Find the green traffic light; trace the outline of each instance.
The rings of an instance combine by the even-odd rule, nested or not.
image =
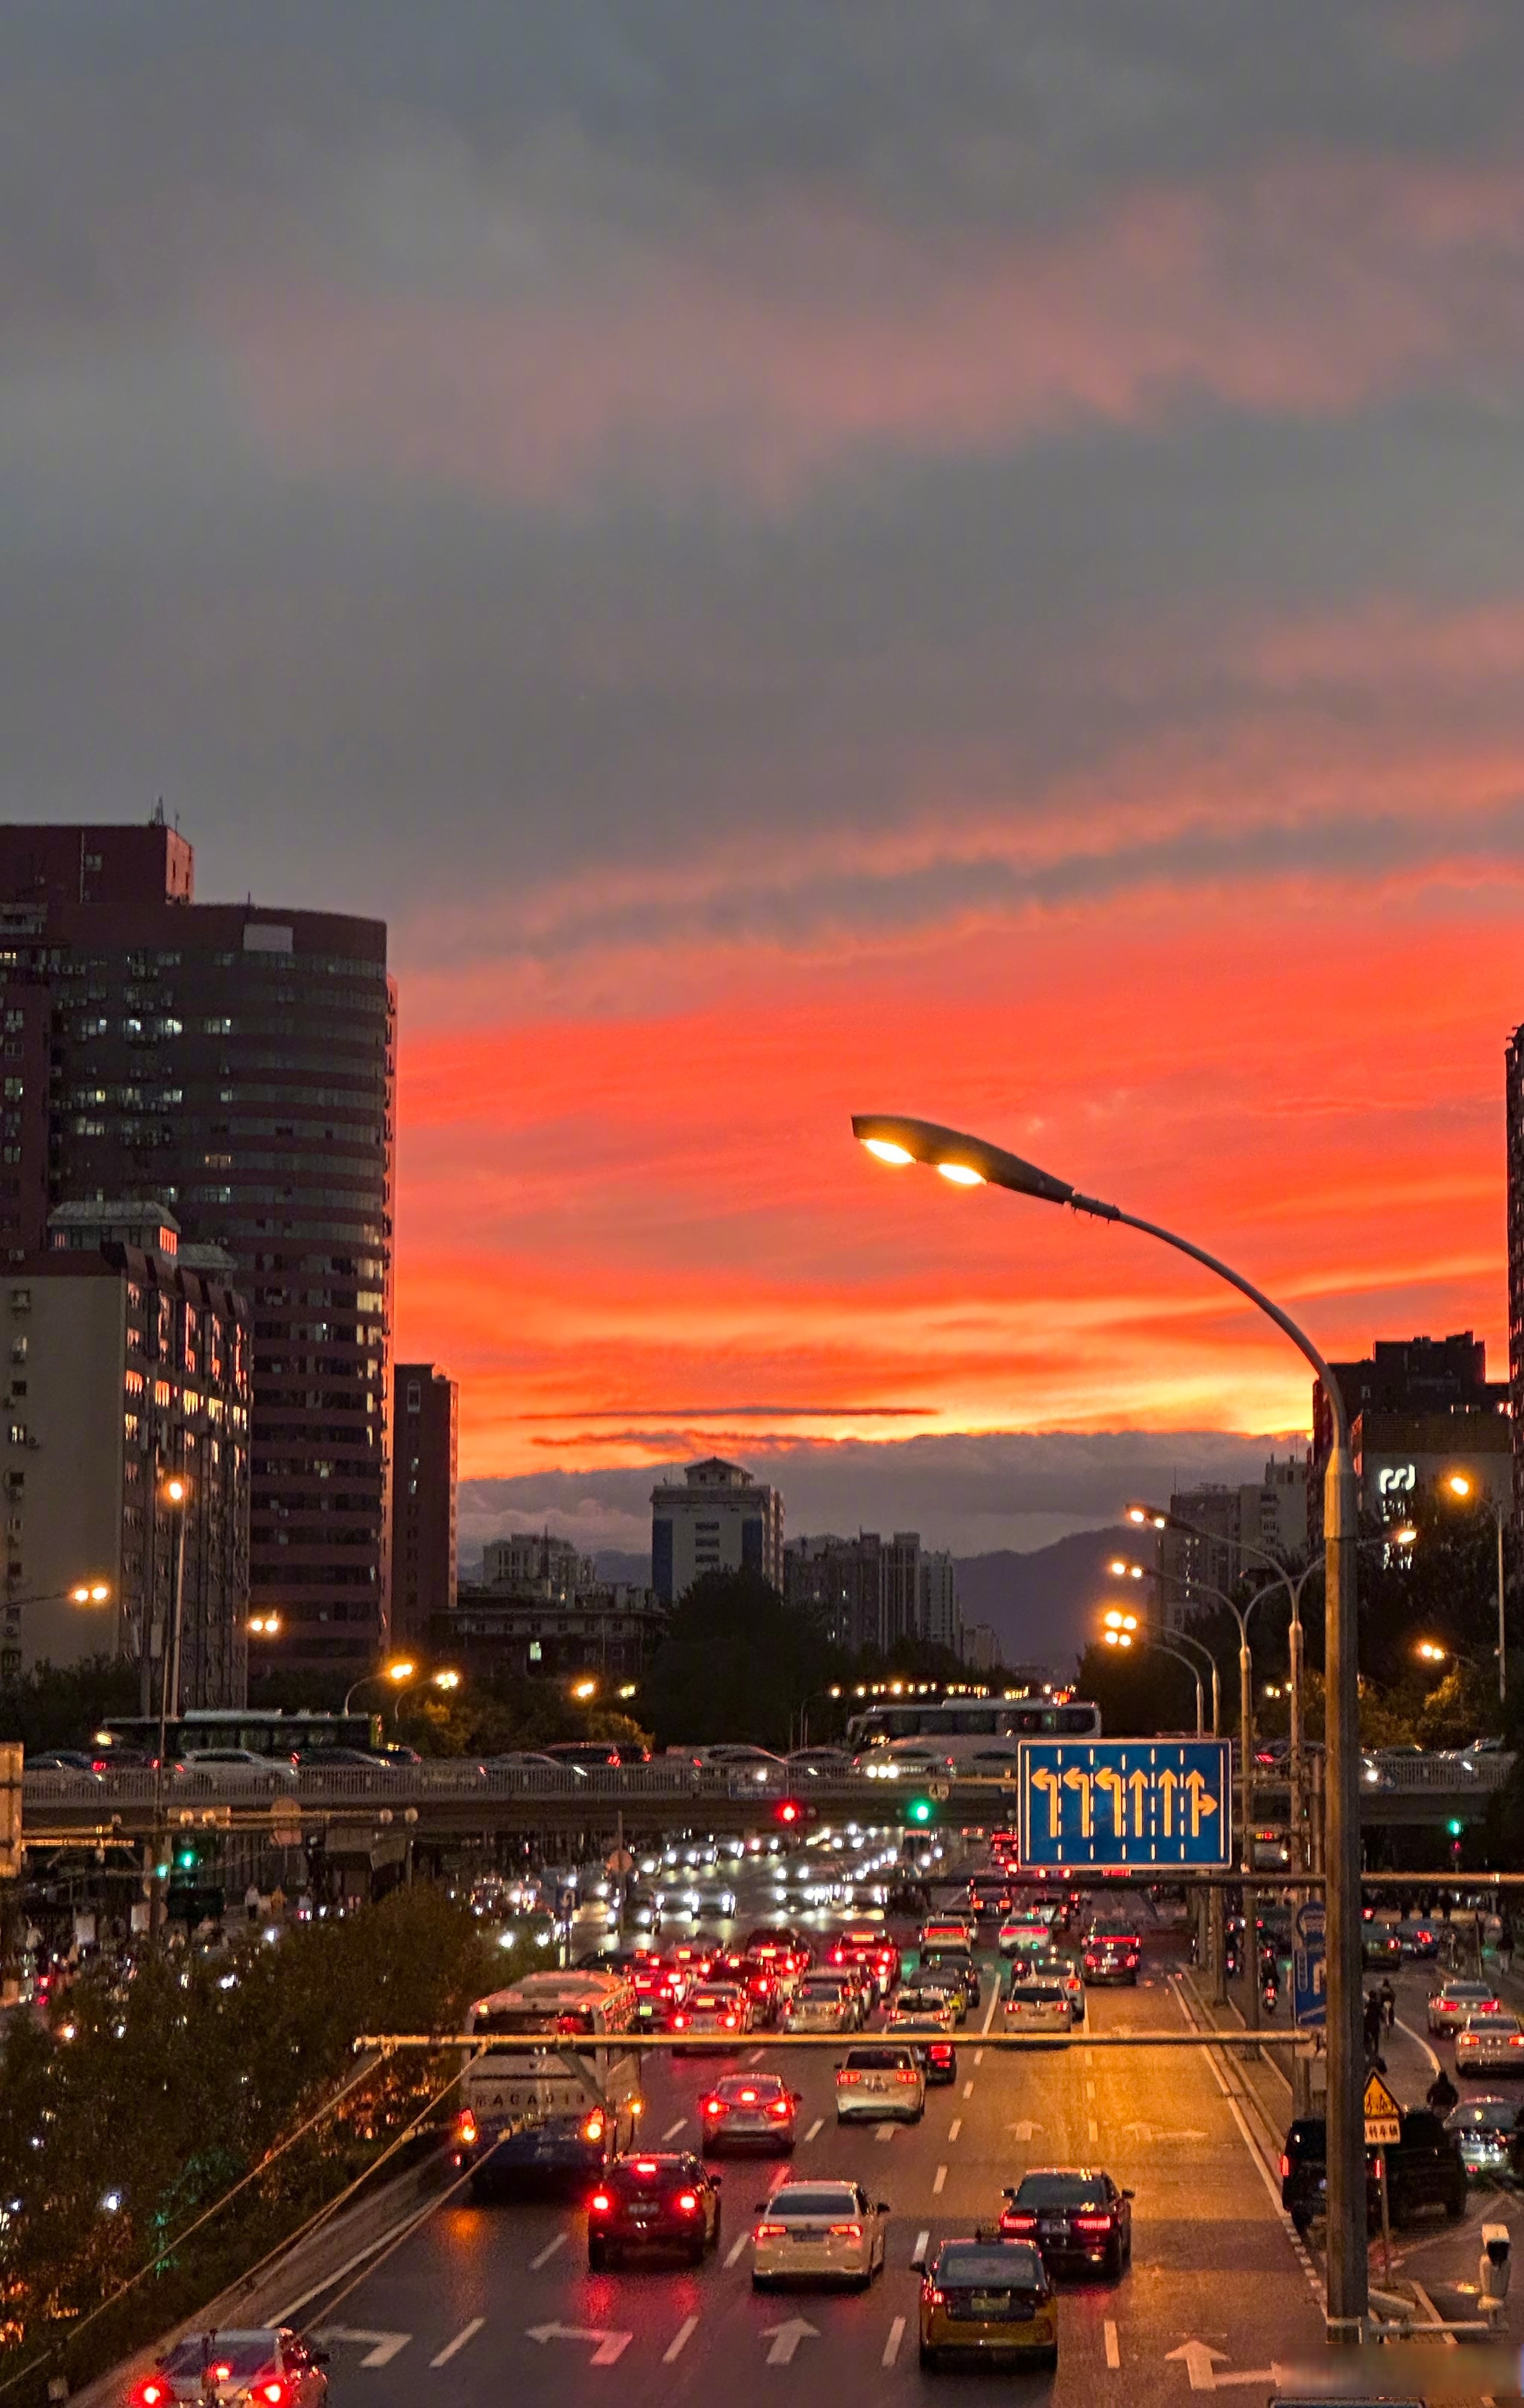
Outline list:
[[[1452,1839],[1459,1839],[1463,1835],[1464,1824],[1460,1819],[1452,1817],[1448,1820],[1446,1828],[1449,1835]]]
[[[176,1863],[179,1869],[186,1870],[194,1870],[197,1863],[197,1852],[193,1844],[184,1844],[177,1851]]]
[[[933,1810],[932,1802],[926,1799],[916,1799],[909,1802],[907,1809],[907,1819],[915,1826],[924,1827],[932,1821]]]

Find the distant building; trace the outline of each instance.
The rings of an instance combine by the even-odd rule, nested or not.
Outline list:
[[[961,1654],[962,1630],[955,1559],[949,1552],[926,1551],[920,1556],[920,1602],[918,1623],[919,1636],[928,1643],[943,1646],[955,1654]]]
[[[963,1635],[963,1660],[969,1670],[980,1672],[992,1671],[999,1668],[1001,1650],[999,1636],[993,1626],[976,1623],[965,1625]]]
[[[154,1202],[113,1201],[60,1207],[48,1219],[49,1251],[13,1260],[0,1274],[0,1366],[6,1387],[0,1426],[0,1671],[15,1674],[46,1660],[65,1666],[99,1653],[125,1657],[138,1667],[140,1709],[153,1711],[171,1639],[181,1513],[184,1536],[179,1702],[204,1707],[239,1707],[246,1701],[250,1567],[252,1350],[249,1303],[233,1283],[231,1260],[213,1246],[182,1246],[175,1216]],[[185,1482],[183,1505],[168,1497],[170,1478]]]
[[[877,1534],[861,1533],[855,1540],[827,1535],[802,1537],[784,1545],[783,1595],[788,1605],[811,1612],[829,1642],[852,1653],[878,1643],[883,1584],[882,1545]]]
[[[457,1569],[457,1384],[434,1364],[395,1365],[394,1379],[393,1449],[393,1644],[416,1645],[426,1638],[433,1616],[449,1612],[455,1602]]]
[[[706,1571],[755,1570],[782,1594],[784,1584],[784,1505],[780,1491],[757,1483],[748,1470],[716,1457],[687,1466],[683,1485],[661,1484],[653,1492],[653,1584],[663,1604],[675,1603]]]
[[[483,1584],[489,1588],[510,1589],[524,1596],[568,1597],[597,1584],[595,1559],[580,1552],[573,1542],[553,1536],[548,1529],[542,1533],[515,1533],[487,1543],[483,1552]]]
[[[1166,1624],[1174,1626],[1211,1598],[1201,1594],[1214,1588],[1228,1592],[1267,1555],[1286,1563],[1304,1558],[1308,1542],[1308,1467],[1305,1459],[1293,1455],[1284,1461],[1272,1455],[1259,1484],[1208,1484],[1172,1494],[1169,1504],[1172,1514],[1194,1526],[1193,1531],[1167,1530],[1159,1534],[1157,1548],[1161,1604]]]
[[[1491,1499],[1507,1504],[1514,1497],[1516,1429],[1510,1423],[1508,1384],[1487,1380],[1485,1342],[1469,1331],[1436,1340],[1420,1337],[1405,1341],[1377,1341],[1369,1359],[1330,1365],[1350,1422],[1362,1512],[1376,1521],[1401,1520],[1417,1497],[1458,1469],[1474,1477]],[[1314,1384],[1314,1448],[1309,1490],[1309,1541],[1315,1552],[1322,1548],[1322,1482],[1332,1445],[1333,1417],[1320,1380]]]

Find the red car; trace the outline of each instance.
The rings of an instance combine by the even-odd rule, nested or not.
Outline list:
[[[636,2250],[679,2250],[697,2265],[718,2242],[720,2230],[719,2184],[692,2152],[626,2157],[611,2167],[588,2201],[588,2264],[590,2272],[600,2272]]]
[[[1105,1931],[1092,1930],[1084,1942],[1083,1967],[1085,1983],[1096,1985],[1111,1983],[1136,1985],[1142,1956],[1142,1935],[1134,1931]]]
[[[698,2104],[704,2155],[708,2156],[727,2148],[760,2148],[770,2153],[792,2154],[797,2141],[797,2114],[802,2100],[776,2075],[732,2075],[722,2077]]]

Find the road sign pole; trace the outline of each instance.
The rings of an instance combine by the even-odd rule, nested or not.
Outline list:
[[[1357,1494],[1346,1412],[1334,1378],[1329,1377],[1324,1392],[1334,1418],[1335,1435],[1325,1481],[1326,1591],[1326,1778],[1327,2043],[1328,2315],[1330,2339],[1353,2344],[1363,2332],[1369,2306],[1365,2155],[1359,2077],[1363,2060],[1359,1891],[1359,1639],[1356,1585]]]

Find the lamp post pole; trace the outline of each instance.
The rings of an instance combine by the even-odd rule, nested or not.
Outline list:
[[[1331,2339],[1354,2343],[1363,2335],[1369,2301],[1360,2014],[1356,1490],[1347,1416],[1335,1379],[1318,1349],[1282,1308],[1231,1267],[1172,1231],[1120,1210],[989,1142],[936,1124],[893,1115],[856,1115],[852,1122],[855,1136],[884,1162],[932,1166],[956,1187],[994,1185],[1140,1232],[1197,1262],[1243,1295],[1282,1330],[1318,1375],[1335,1427],[1325,1486],[1328,1619],[1327,1870],[1328,2092],[1327,2113],[1328,2257],[1327,2320]]]

